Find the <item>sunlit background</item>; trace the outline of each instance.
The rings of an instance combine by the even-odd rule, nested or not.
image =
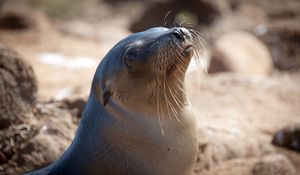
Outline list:
[[[0,82],[1,90],[0,127],[0,174],[17,174],[44,166],[57,159],[73,138],[83,107],[88,96],[93,75],[98,64],[105,55],[119,40],[133,33],[159,26],[170,27],[185,25],[192,26],[200,33],[205,43],[203,50],[204,67],[193,62],[186,78],[187,90],[196,112],[199,116],[201,140],[195,174],[220,174],[224,175],[245,174],[300,174],[300,55],[300,0],[154,0],[4,0],[0,0]],[[8,58],[6,49],[18,53],[18,57],[32,66],[37,83],[36,103],[33,108],[33,114],[28,115],[28,109],[13,115],[22,119],[18,120],[5,118],[5,105],[12,105],[5,96],[7,89],[12,89],[4,83],[11,80],[4,75],[10,61],[2,61]],[[21,133],[23,127],[27,128],[25,138],[14,140]],[[272,144],[283,145],[284,149]],[[18,68],[12,71],[21,72]],[[44,117],[37,116],[41,112]],[[21,92],[28,95],[29,91]],[[8,125],[3,123],[11,120]]]

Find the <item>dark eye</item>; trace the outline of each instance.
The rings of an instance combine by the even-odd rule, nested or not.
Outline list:
[[[125,53],[124,58],[124,64],[128,67],[132,66],[137,59],[137,51],[135,50],[129,50],[129,51]]]
[[[126,50],[123,56],[123,59],[124,65],[129,73],[135,77],[137,77],[142,76],[145,71],[147,64],[146,64],[148,60],[149,56],[144,47],[140,46],[132,46]]]

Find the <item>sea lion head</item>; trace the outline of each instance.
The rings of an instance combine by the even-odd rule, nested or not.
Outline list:
[[[194,30],[181,27],[168,28],[160,27],[155,27],[139,33],[135,33],[122,40],[113,47],[101,62],[96,72],[94,79],[94,89],[101,92],[99,96],[104,106],[110,98],[120,103],[132,105],[145,103],[149,106],[156,104],[156,101],[166,94],[172,95],[175,99],[181,100],[183,96],[179,89],[183,89],[183,83],[187,68],[193,55],[197,55],[198,46],[200,46],[199,37]]]

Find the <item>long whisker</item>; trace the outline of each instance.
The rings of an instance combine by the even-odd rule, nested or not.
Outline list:
[[[158,120],[160,127],[160,131],[161,129],[162,136],[164,136],[164,131],[163,127],[164,123],[163,124],[162,119],[163,115],[161,115],[162,111],[160,111],[161,106],[160,105],[160,100],[158,92],[159,91],[158,87],[159,88],[158,84],[159,70],[156,73],[156,78],[157,76],[156,83],[156,97],[157,101],[156,99],[157,103],[156,101],[157,106]],[[158,53],[159,56],[161,54],[161,50],[159,48]],[[156,60],[158,66],[159,64],[159,60],[160,59]]]
[[[180,110],[182,110],[182,108],[179,104],[172,91],[168,85],[168,88],[172,98],[173,98],[174,102],[176,103]],[[170,105],[172,105],[174,111],[173,112],[175,116],[175,118],[178,119],[176,120],[180,122],[180,119],[178,117],[178,113],[175,109],[175,108],[171,102]]]
[[[168,15],[173,11],[171,10],[169,10],[165,16],[164,19],[164,27],[168,26],[167,25],[167,21],[168,23],[167,19]]]
[[[160,107],[158,95],[157,91],[158,93],[157,89],[156,92],[157,96],[156,94],[157,98],[157,106],[158,118],[161,131],[161,132],[164,137],[164,132],[163,125],[161,120],[160,111]]]
[[[164,90],[166,90],[165,85],[166,87],[165,82],[164,80],[163,84],[164,96],[164,97],[166,104],[168,115],[171,121],[172,119],[172,118],[170,114],[168,101],[166,100],[168,100],[166,95],[166,91]]]
[[[179,108],[182,109],[182,105],[183,107],[184,105],[179,98],[179,96],[182,96],[182,94],[179,94],[177,90],[177,88],[173,87],[174,91],[174,94],[173,92],[169,86],[168,87],[172,97]],[[172,79],[170,79],[166,81],[171,82],[167,84],[176,84]]]
[[[157,106],[158,116],[162,133],[164,133],[163,130],[165,119],[168,115],[171,121],[173,118],[180,122],[179,111],[183,110],[184,106],[188,103],[188,99],[187,93],[184,87],[184,81],[188,64],[191,60],[185,56],[182,51],[183,47],[181,43],[177,42],[171,38],[166,38],[168,39],[161,43],[152,43],[151,47],[158,47],[157,58],[157,79],[159,80],[156,85],[157,89],[156,96],[157,94]],[[201,33],[196,30],[189,24],[183,22],[178,25],[188,28],[187,29],[192,34],[189,40],[193,47],[193,55],[192,59],[194,59],[196,63],[196,66],[200,66],[206,70],[206,58],[205,46],[206,44]],[[164,18],[165,22],[167,17],[171,12],[170,10]],[[174,67],[175,71],[171,71],[171,75],[169,70],[173,70]],[[196,71],[200,71],[197,68]]]

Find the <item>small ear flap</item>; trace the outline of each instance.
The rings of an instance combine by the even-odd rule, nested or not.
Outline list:
[[[102,98],[102,105],[105,106],[106,105],[109,98],[110,97],[113,95],[113,91],[111,91],[111,89],[107,86],[106,86],[103,91]]]

